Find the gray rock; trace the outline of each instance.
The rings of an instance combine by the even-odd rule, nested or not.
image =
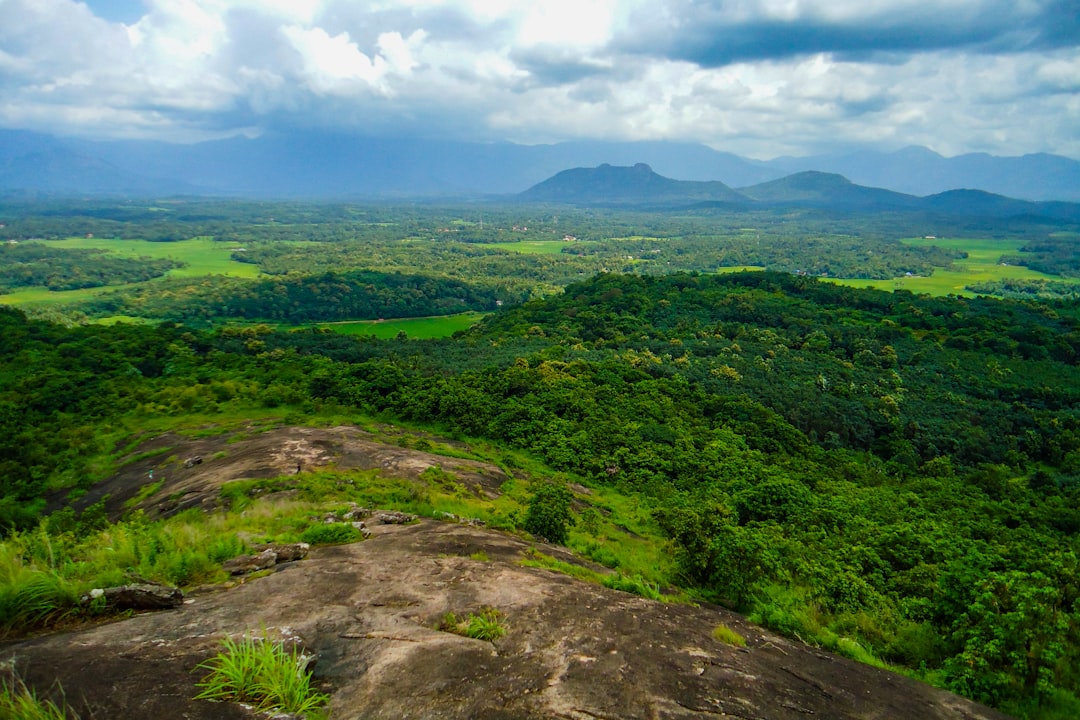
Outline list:
[[[395,511],[384,511],[376,514],[375,517],[381,524],[407,524],[418,520],[416,515]]]
[[[83,603],[88,603],[100,597],[104,597],[106,605],[116,609],[145,610],[168,609],[178,607],[183,604],[183,592],[178,588],[164,585],[144,583],[140,583],[94,590],[81,598]]]
[[[234,576],[247,574],[261,570],[272,568],[278,561],[278,555],[271,548],[254,555],[245,555],[234,558],[223,563],[223,569]]]

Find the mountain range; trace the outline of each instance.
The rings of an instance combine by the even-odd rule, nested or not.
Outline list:
[[[701,205],[811,207],[843,211],[866,212],[904,211],[988,218],[1008,218],[1021,217],[1080,222],[1080,203],[1019,200],[979,190],[952,190],[922,197],[885,189],[861,186],[838,174],[815,171],[805,171],[735,190],[722,182],[681,181],[663,177],[646,164],[640,163],[630,167],[615,167],[607,164],[594,168],[577,168],[563,171],[518,195],[518,199],[528,202],[665,207],[683,207]]]
[[[678,177],[684,181],[721,182],[730,187],[750,187],[806,171],[841,174],[854,183],[921,197],[954,189],[971,189],[1033,201],[1080,201],[1080,161],[1044,153],[1007,158],[975,153],[948,158],[918,146],[891,153],[868,151],[764,161],[749,159],[696,144],[669,142],[572,142],[549,145],[530,145],[364,137],[329,133],[269,134],[256,138],[236,137],[187,145],[141,140],[96,141],[56,137],[24,130],[0,130],[0,193],[63,195],[188,195],[293,198],[375,198],[468,197],[517,194],[567,168],[647,164],[663,177]]]

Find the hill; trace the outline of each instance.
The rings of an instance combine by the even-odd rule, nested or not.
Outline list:
[[[527,564],[539,557],[584,574],[609,572],[558,547],[456,521],[382,524],[369,513],[370,539],[357,543],[313,548],[307,558],[282,564],[263,576],[192,592],[180,609],[138,615],[112,623],[8,644],[4,651],[23,680],[43,694],[64,695],[81,716],[149,720],[180,716],[197,720],[251,717],[239,704],[194,700],[202,674],[196,668],[219,650],[222,638],[264,634],[314,657],[314,678],[330,697],[330,716],[339,720],[376,717],[501,718],[601,717],[689,719],[719,715],[784,720],[814,715],[841,720],[886,717],[896,720],[1004,720],[1005,716],[941,690],[783,638],[715,605],[674,604],[651,600]],[[153,516],[164,507],[215,507],[224,480],[289,474],[294,457],[304,457],[306,471],[383,468],[383,482],[397,478],[421,493],[432,467],[453,466],[470,491],[496,500],[507,477],[497,468],[376,442],[358,428],[293,428],[192,439],[170,433],[137,446],[140,457],[150,452],[202,453],[208,462],[191,468],[170,467],[168,486],[140,504]],[[498,612],[505,634],[490,642],[443,631],[447,612],[463,617],[484,608]],[[132,466],[104,484],[108,489],[126,491],[142,479]],[[261,514],[293,493],[283,488],[249,510]],[[728,629],[728,643],[713,635],[720,625]]]
[[[676,181],[656,174],[648,164],[638,163],[631,167],[617,167],[605,164],[595,168],[577,168],[563,171],[518,195],[517,199],[526,202],[589,204],[659,204],[674,203],[687,204],[697,201],[706,201],[745,204],[748,199],[721,182]]]
[[[779,179],[740,189],[741,193],[757,201],[774,204],[799,205],[865,210],[894,209],[910,209],[918,206],[918,198],[878,188],[864,187],[853,183],[842,175],[813,171],[806,171]]]

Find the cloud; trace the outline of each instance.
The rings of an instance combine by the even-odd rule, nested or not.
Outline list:
[[[185,141],[264,129],[320,128],[355,132],[537,142],[584,138],[690,140],[753,155],[805,154],[853,143],[890,147],[921,143],[945,154],[982,149],[1005,154],[1046,150],[1080,157],[1080,0],[547,0],[543,3],[500,0],[147,0],[138,18],[101,7],[103,16],[135,18],[124,24],[94,14],[100,0],[0,0],[0,125],[93,136],[148,137]]]

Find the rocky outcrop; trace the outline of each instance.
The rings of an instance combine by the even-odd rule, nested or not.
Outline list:
[[[944,691],[774,635],[721,608],[659,603],[520,564],[531,544],[517,537],[460,524],[425,522],[373,526],[369,542],[313,549],[308,558],[222,592],[195,596],[177,612],[147,614],[75,632],[31,639],[3,648],[0,662],[10,662],[39,694],[57,696],[61,687],[82,717],[210,720],[250,717],[240,706],[196,700],[197,666],[219,650],[221,637],[250,633],[300,638],[305,649],[317,655],[313,673],[322,690],[331,693],[331,716],[337,720],[368,718],[537,718],[737,718],[763,720],[826,718],[833,720],[1003,720],[1004,716]],[[496,609],[507,633],[490,643],[438,630],[448,612],[460,618],[490,609]],[[712,637],[721,622],[745,638],[746,647],[730,646]],[[543,549],[569,562],[574,558],[550,546]]]
[[[310,546],[306,543],[296,543],[292,544],[276,544],[265,546],[257,554],[242,555],[224,562],[221,567],[232,576],[244,575],[273,568],[278,564],[300,560],[307,556]]]
[[[156,610],[176,608],[183,604],[184,597],[180,588],[150,583],[137,583],[126,585],[92,590],[80,600],[85,604],[102,602],[105,606],[119,610]]]

